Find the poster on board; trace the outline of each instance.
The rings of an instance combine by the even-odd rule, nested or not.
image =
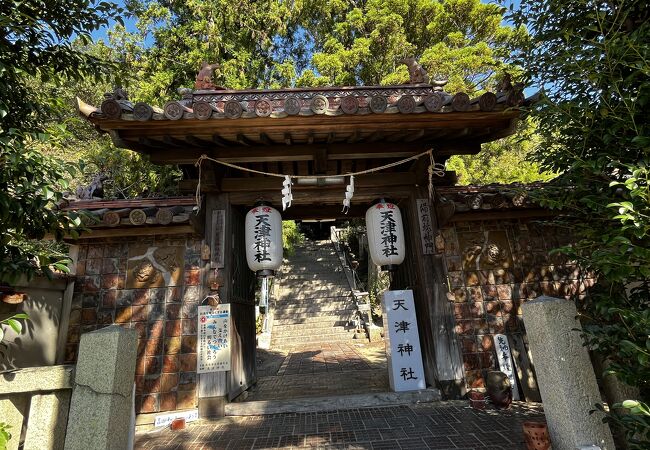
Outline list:
[[[223,304],[216,306],[198,306],[198,343],[197,366],[197,373],[205,373],[231,370],[230,326],[230,304]]]

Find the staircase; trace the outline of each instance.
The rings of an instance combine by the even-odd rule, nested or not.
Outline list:
[[[328,343],[348,341],[355,337],[354,321],[357,316],[357,308],[341,263],[332,243],[328,240],[318,241],[306,240],[304,244],[296,249],[295,254],[286,259],[276,280],[277,286],[273,311],[272,339],[271,344],[272,348],[286,348],[298,345],[317,343]]]

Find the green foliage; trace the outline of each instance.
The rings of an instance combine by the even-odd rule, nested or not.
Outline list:
[[[7,347],[3,342],[5,333],[4,328],[6,326],[10,327],[16,334],[20,334],[22,332],[23,326],[20,320],[29,320],[29,316],[24,313],[17,313],[19,314],[14,314],[4,319],[0,320],[0,347]],[[0,421],[0,450],[6,450],[7,444],[13,435],[8,431],[11,426],[5,423]]]
[[[282,223],[282,231],[283,249],[288,256],[292,256],[295,252],[295,246],[299,245],[303,243],[305,238],[304,234],[301,233],[299,227],[295,221],[289,220],[283,220]]]
[[[174,96],[177,88],[191,86],[202,61],[219,62],[221,66],[215,76],[215,82],[230,88],[272,88],[292,86],[400,84],[408,81],[407,69],[399,61],[408,56],[416,56],[433,77],[450,79],[449,89],[474,93],[494,83],[494,76],[507,68],[516,72],[516,68],[508,66],[502,61],[527,38],[525,27],[514,28],[502,24],[504,10],[500,6],[484,4],[479,0],[373,0],[366,2],[351,2],[316,0],[289,2],[274,0],[257,1],[175,2],[132,0],[126,4],[137,19],[138,32],[130,33],[118,26],[111,35],[111,42],[119,54],[125,73],[138,74],[131,82],[142,101],[164,101]]]
[[[625,433],[626,438],[629,448],[636,449],[646,449],[649,441],[650,443],[650,409],[646,403],[641,402],[634,400],[628,400],[614,404],[612,410],[608,411],[600,404],[596,404],[596,410],[600,411],[606,415],[606,421],[618,427]]]
[[[598,2],[560,0],[544,1],[524,0],[519,11],[513,12],[512,19],[519,24],[526,24],[534,38],[518,59],[533,80],[547,87],[546,97],[533,108],[543,140],[533,153],[543,169],[561,174],[540,200],[545,206],[563,209],[563,221],[573,229],[578,241],[564,252],[598,276],[598,285],[585,302],[580,304],[585,325],[587,345],[611,363],[612,371],[624,381],[640,388],[642,400],[647,404],[650,397],[649,337],[650,281],[650,197],[648,185],[650,153],[650,11],[646,1],[625,0]]]
[[[530,119],[523,122],[517,134],[494,142],[483,144],[481,152],[475,155],[456,155],[451,157],[446,164],[446,169],[456,171],[461,185],[474,184],[478,185],[496,183],[502,184],[515,183],[529,183],[549,180],[555,176],[553,173],[540,171],[539,163],[531,160],[532,153],[536,150],[540,139],[536,132],[536,126]]]
[[[4,327],[6,326],[10,327],[16,334],[21,334],[23,326],[20,320],[29,320],[29,316],[25,313],[17,313],[19,314],[14,314],[4,319],[0,320],[0,345],[6,345],[2,343],[5,334]]]
[[[37,242],[49,233],[59,240],[65,233],[74,234],[81,220],[74,214],[65,214],[56,207],[62,198],[61,190],[66,188],[66,176],[74,176],[72,166],[54,158],[44,156],[38,149],[53,136],[45,131],[63,129],[46,125],[58,103],[57,99],[31,88],[33,80],[56,85],[59,80],[68,79],[97,78],[114,66],[73,46],[70,41],[71,35],[84,42],[90,41],[90,33],[101,26],[108,25],[110,17],[120,12],[114,5],[106,2],[90,3],[86,1],[62,0],[45,3],[11,0],[0,4],[0,117],[2,121],[0,129],[0,228],[3,232],[0,242],[0,282],[12,282],[22,275],[30,276],[42,272],[51,275],[51,269],[66,270],[65,261],[54,247]],[[57,140],[50,140],[51,145],[58,145]]]
[[[0,450],[6,450],[8,441],[11,439],[12,435],[8,430],[12,427],[3,422],[0,422]]]
[[[371,311],[374,319],[382,316],[381,295],[382,297],[382,293],[390,288],[390,276],[387,272],[383,272],[378,270],[373,270],[369,276],[367,290],[369,294],[369,299],[371,306]]]
[[[263,332],[264,317],[264,314],[261,314],[257,316],[255,326],[257,336]]]
[[[67,187],[66,175],[74,172],[74,167],[61,161],[47,157],[37,150],[35,141],[46,140],[47,136],[40,134],[23,134],[16,130],[0,134],[0,159],[3,169],[0,173],[0,227],[3,231],[0,241],[0,281],[13,282],[22,275],[32,276],[41,272],[51,276],[52,269],[67,271],[65,256],[50,245],[41,241],[46,234],[50,233],[57,239],[61,239],[65,234],[76,235],[75,228],[82,224],[77,214],[63,212],[56,207],[62,199],[61,191]]]
[[[486,88],[494,83],[495,76],[507,68],[516,73],[515,67],[507,67],[503,60],[526,39],[525,27],[514,28],[502,24],[504,10],[496,5],[483,3],[479,0],[450,0],[444,1],[410,0],[372,0],[365,2],[334,2],[320,1],[306,2],[300,21],[305,31],[303,39],[314,43],[315,52],[312,59],[313,70],[331,85],[356,85],[401,84],[409,81],[407,69],[399,60],[414,55],[433,78],[449,80],[448,89],[453,92],[461,90],[472,94]]]
[[[75,176],[69,177],[70,189],[73,193],[78,186],[87,186],[95,176],[100,175],[105,178],[103,184],[104,198],[132,198],[155,197],[177,194],[178,181],[183,177],[177,166],[160,166],[150,163],[146,156],[129,150],[116,148],[107,135],[99,135],[94,127],[87,121],[79,116],[74,105],[77,96],[93,104],[100,104],[103,99],[103,93],[113,91],[111,83],[106,80],[98,82],[87,78],[80,80],[58,80],[56,84],[52,82],[44,82],[34,79],[30,80],[31,89],[51,99],[56,99],[52,104],[47,117],[46,125],[50,131],[50,139],[40,145],[39,150],[45,154],[55,157],[70,163],[79,163],[80,172]],[[98,58],[115,59],[115,52],[101,43],[83,46],[77,42],[72,46],[79,47]]]

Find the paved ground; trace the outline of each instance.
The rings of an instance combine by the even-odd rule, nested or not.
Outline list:
[[[298,448],[343,449],[496,449],[505,450],[525,448],[521,427],[522,421],[542,419],[541,406],[516,402],[511,409],[506,411],[487,410],[481,411],[469,408],[464,401],[430,403],[412,406],[354,409],[315,413],[281,414],[262,416],[228,417],[212,421],[202,421],[189,424],[185,430],[175,432],[167,430],[136,435],[136,449],[235,449]]]
[[[356,343],[352,341],[348,343],[314,344],[292,347],[288,349],[263,352],[258,351],[258,383],[238,401],[274,400],[380,392],[385,392],[389,390],[384,343]]]

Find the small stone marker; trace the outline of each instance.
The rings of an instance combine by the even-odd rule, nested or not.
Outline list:
[[[412,290],[399,290],[397,291],[386,291],[383,295],[383,317],[386,340],[385,341],[388,364],[390,386],[393,391],[398,392],[426,389],[417,322]]]

